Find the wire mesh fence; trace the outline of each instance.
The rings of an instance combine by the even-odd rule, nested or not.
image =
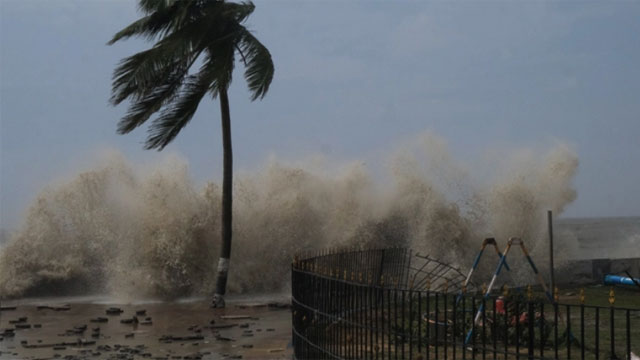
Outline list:
[[[629,359],[632,351],[638,353],[640,343],[640,309],[562,304],[517,291],[482,297],[472,283],[463,289],[464,276],[458,270],[427,256],[412,253],[409,249],[395,248],[368,250],[344,250],[297,258],[292,265],[293,340],[295,359],[548,359]]]

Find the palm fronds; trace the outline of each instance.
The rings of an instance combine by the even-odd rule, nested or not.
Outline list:
[[[252,94],[251,99],[255,100],[259,98],[263,98],[266,94],[273,78],[274,71],[274,67],[270,53],[263,44],[258,41],[247,29],[243,27],[240,38],[240,50],[246,65],[245,76],[249,89]]]
[[[233,3],[222,0],[139,0],[139,7],[144,16],[114,35],[109,44],[134,36],[143,37],[149,40],[157,40],[153,47],[125,58],[116,66],[113,75],[111,103],[116,106],[128,98],[131,102],[128,111],[118,123],[118,133],[128,133],[144,123],[157,113],[158,117],[152,121],[144,148],[160,150],[172,141],[193,116],[203,96],[208,92],[215,98],[222,89],[227,89],[232,80],[235,51],[239,51],[245,63],[245,77],[253,100],[264,97],[273,78],[274,68],[270,53],[241,23],[252,13],[255,7],[251,2]],[[194,75],[188,72],[203,54],[202,67]]]
[[[145,143],[145,149],[156,149],[161,150],[176,137],[180,131],[191,119],[195,113],[200,102],[209,89],[211,82],[214,81],[216,75],[212,68],[204,65],[200,72],[196,75],[191,75],[186,78],[180,92],[176,97],[174,101],[170,102],[162,111],[159,117],[154,120],[149,128],[149,136]]]

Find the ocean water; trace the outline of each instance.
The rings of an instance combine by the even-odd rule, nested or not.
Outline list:
[[[585,218],[572,218],[558,219],[554,225],[555,235],[554,240],[561,242],[574,242],[577,246],[574,251],[569,252],[566,256],[570,259],[593,259],[608,258],[612,259],[633,258],[640,258],[640,216],[633,217],[607,217]]]
[[[491,177],[473,177],[474,169],[453,158],[444,140],[432,134],[423,134],[388,155],[384,174],[374,175],[375,170],[358,161],[337,166],[325,161],[286,162],[273,158],[257,170],[237,172],[234,178],[234,222],[229,291],[234,294],[287,292],[290,287],[290,264],[295,254],[339,247],[408,247],[463,269],[468,269],[483,239],[493,236],[503,248],[509,236],[522,238],[543,271],[548,253],[546,211],[551,210],[562,219],[563,210],[578,197],[573,182],[579,163],[577,156],[568,146],[561,144],[538,152],[516,149],[499,158],[501,164],[489,164]],[[215,272],[220,242],[220,185],[214,182],[199,184],[192,179],[187,161],[172,155],[155,164],[135,165],[118,152],[106,154],[89,168],[70,173],[66,180],[51,183],[38,194],[28,208],[23,221],[0,251],[0,298],[101,294],[127,299],[153,298],[172,299],[211,294],[215,284]],[[638,220],[617,219],[568,219],[556,221],[555,258],[558,265],[575,258],[638,256]],[[496,267],[485,264],[477,271],[491,273]]]

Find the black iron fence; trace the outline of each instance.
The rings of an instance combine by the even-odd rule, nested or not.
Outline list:
[[[629,359],[632,351],[638,353],[640,349],[640,309],[564,304],[537,297],[532,291],[511,291],[484,298],[472,284],[465,290],[460,286],[465,278],[459,271],[441,262],[405,249],[335,251],[296,259],[292,266],[293,335],[294,355],[297,359],[441,359]]]

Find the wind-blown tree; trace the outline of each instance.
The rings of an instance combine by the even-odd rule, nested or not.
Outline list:
[[[212,305],[216,307],[224,307],[224,296],[226,289],[232,238],[232,149],[229,102],[227,91],[232,81],[232,75],[237,54],[245,69],[244,76],[248,85],[252,101],[263,98],[269,89],[274,73],[274,66],[269,51],[243,24],[255,7],[251,2],[235,3],[222,0],[139,0],[139,9],[144,16],[118,32],[107,44],[133,37],[141,37],[156,43],[150,48],[123,59],[117,66],[113,75],[111,103],[115,106],[127,99],[131,102],[128,111],[118,123],[117,133],[126,134],[143,124],[156,114],[149,127],[145,148],[161,150],[174,139],[193,117],[201,100],[208,94],[214,99],[219,97],[222,125],[223,163],[221,250],[218,264],[216,290]]]

